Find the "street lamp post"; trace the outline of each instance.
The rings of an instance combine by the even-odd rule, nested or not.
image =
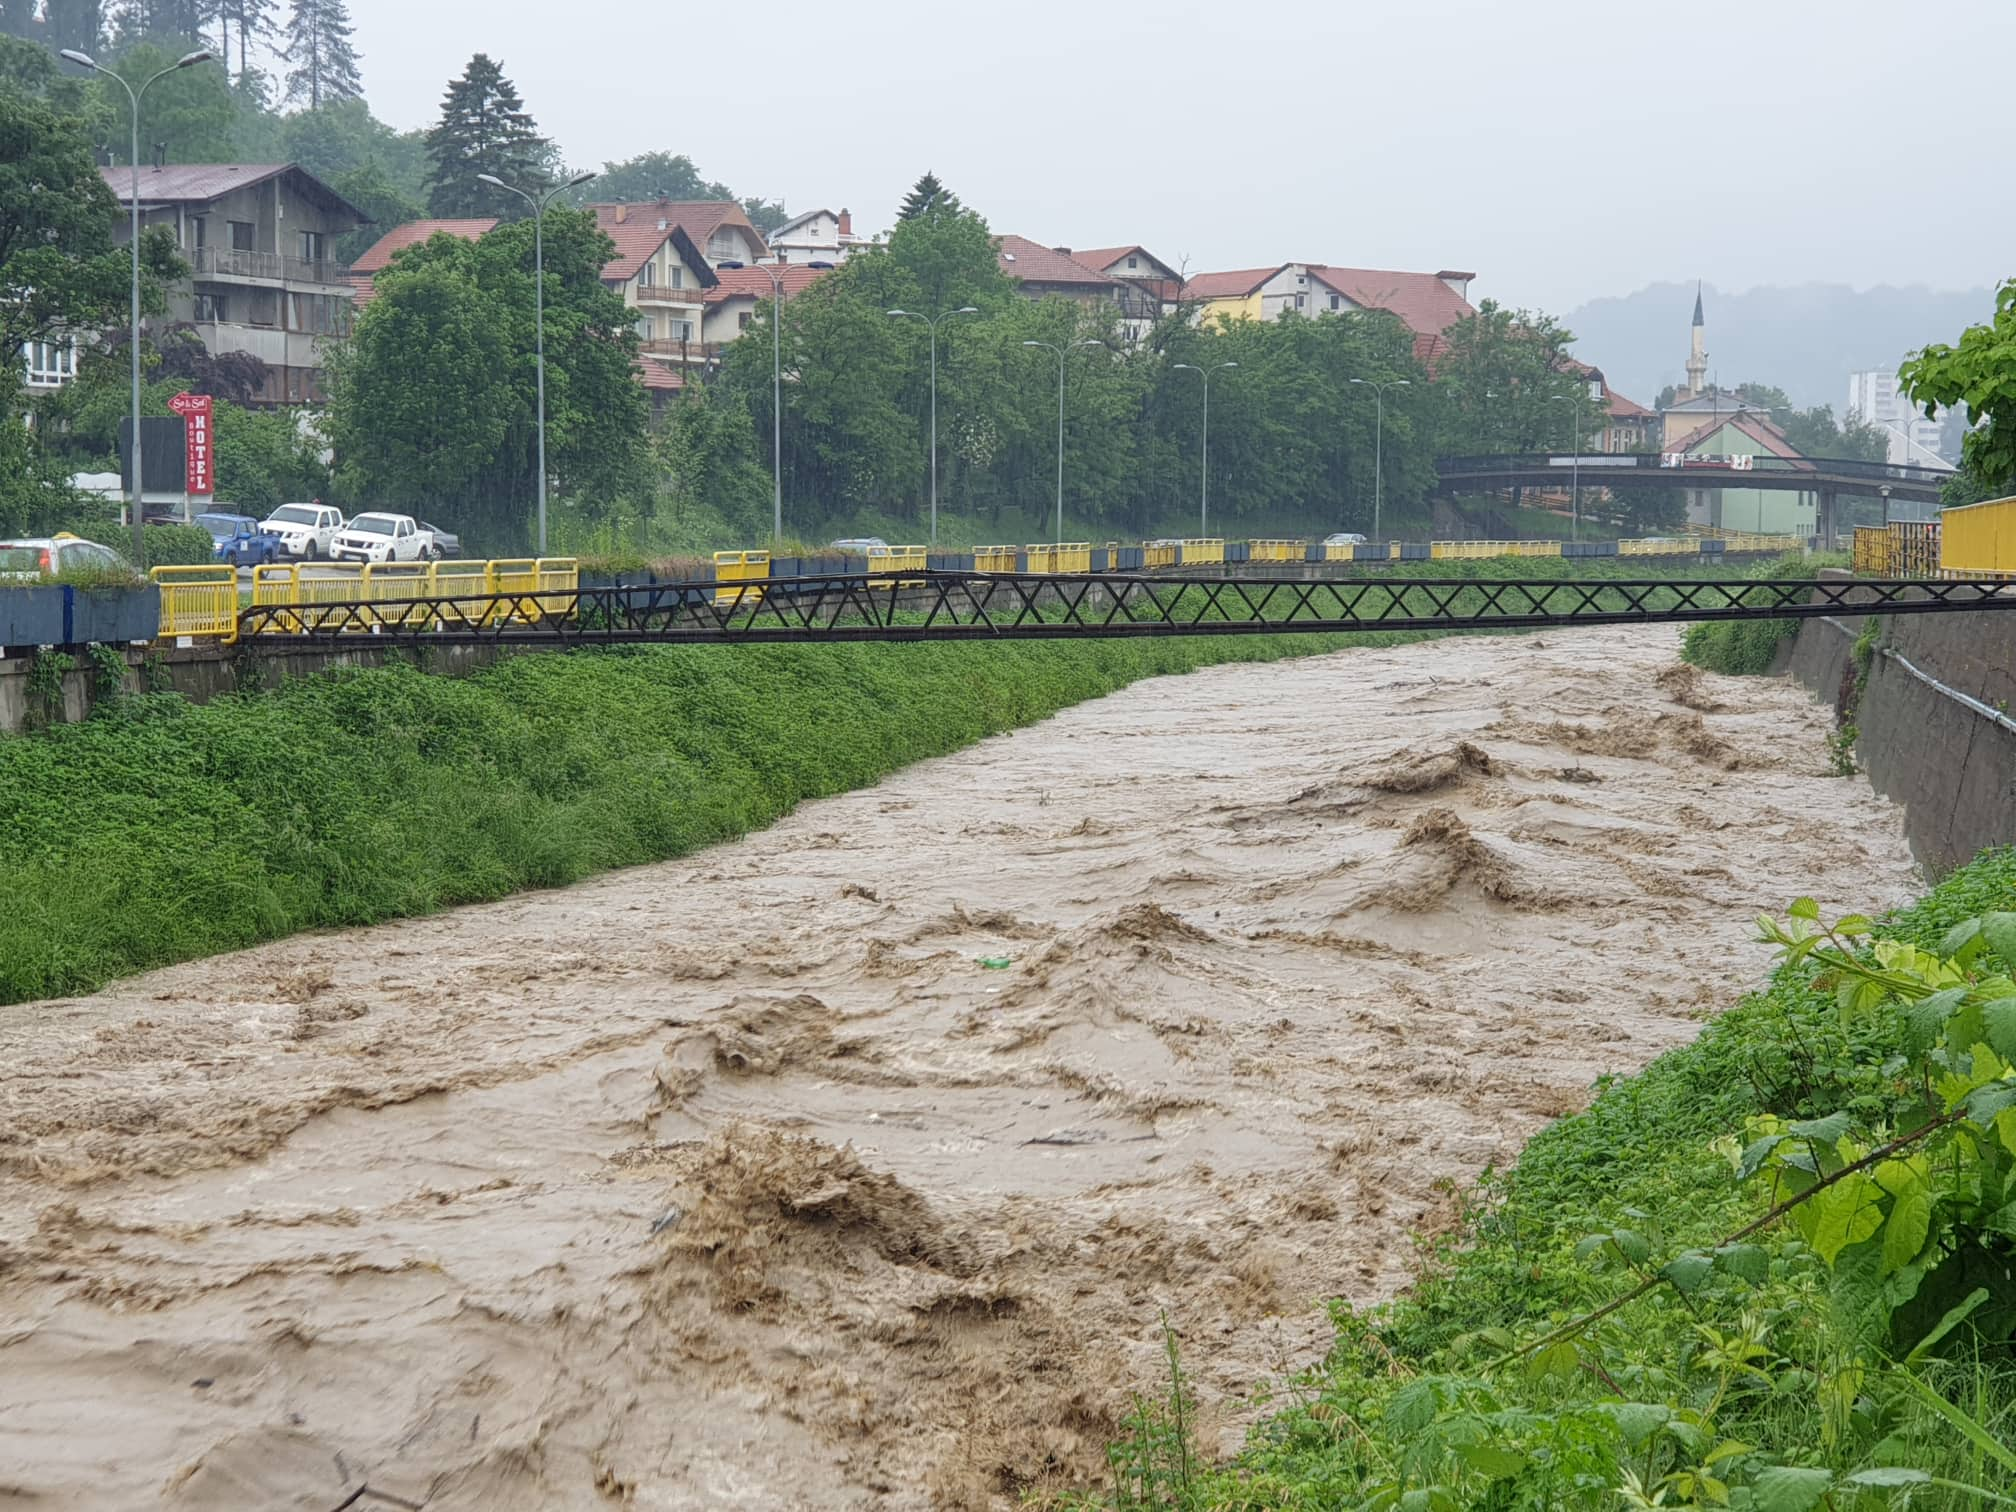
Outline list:
[[[1043,341],[1025,340],[1022,344],[1026,347],[1040,347],[1051,351],[1058,359],[1058,431],[1056,489],[1056,541],[1062,544],[1064,432],[1065,359],[1069,351],[1079,347],[1104,346],[1103,340],[1085,339],[1061,345]]]
[[[1172,370],[1186,370],[1198,372],[1203,379],[1203,404],[1200,431],[1200,536],[1208,536],[1208,412],[1211,371],[1239,367],[1236,361],[1223,361],[1210,369],[1187,363],[1175,363]]]
[[[781,426],[781,328],[783,289],[782,265],[775,267],[759,264],[755,267],[768,277],[773,291],[772,325],[773,337],[773,544],[782,541]],[[830,270],[836,265],[829,261],[814,260],[802,265],[811,269]],[[752,265],[729,259],[716,264],[720,268],[740,270]]]
[[[1381,542],[1381,516],[1383,497],[1383,395],[1387,387],[1411,387],[1410,380],[1368,380],[1352,377],[1350,384],[1375,387],[1376,400],[1375,443],[1375,509],[1373,538],[1375,543]]]
[[[1572,434],[1573,454],[1571,458],[1571,538],[1579,539],[1579,471],[1580,437],[1579,422],[1582,403],[1582,393],[1579,387],[1574,397],[1559,395],[1553,396],[1553,402],[1571,403],[1573,410],[1573,430]]]
[[[546,459],[544,346],[543,341],[543,213],[554,197],[597,176],[595,172],[584,172],[535,196],[488,173],[477,174],[479,181],[515,194],[532,206],[535,222],[535,335],[536,345],[538,489],[537,516],[537,552],[542,558],[547,552],[547,500],[548,478]]]
[[[122,75],[97,63],[90,55],[77,50],[62,50],[61,57],[117,81],[128,94],[131,107],[131,190],[130,213],[131,273],[129,346],[131,383],[131,521],[136,566],[146,571],[143,523],[143,500],[140,329],[140,106],[146,90],[166,75],[212,59],[213,54],[206,49],[191,52],[145,79],[137,91]]]
[[[899,309],[892,309],[885,312],[889,317],[917,319],[926,324],[929,333],[930,361],[930,542],[934,546],[937,540],[938,492],[936,424],[936,334],[939,323],[955,315],[976,315],[980,313],[976,307],[968,305],[941,312],[935,318]]]

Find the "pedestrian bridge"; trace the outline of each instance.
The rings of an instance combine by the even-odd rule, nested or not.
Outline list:
[[[1887,497],[1909,502],[1938,504],[1944,484],[1954,475],[1952,469],[1845,459],[1583,452],[1498,454],[1441,458],[1436,463],[1440,491],[1449,494],[1517,487],[1566,490],[1578,476],[1582,487],[1637,486],[1755,489]]]

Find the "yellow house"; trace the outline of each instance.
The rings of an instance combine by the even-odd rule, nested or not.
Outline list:
[[[1288,309],[1308,309],[1308,277],[1306,267],[1293,263],[1264,268],[1203,273],[1192,276],[1181,285],[1181,302],[1195,306],[1195,322],[1202,324],[1220,316],[1236,319],[1276,319]]]

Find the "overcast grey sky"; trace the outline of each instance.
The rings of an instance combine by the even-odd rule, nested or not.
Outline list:
[[[1725,289],[1810,280],[1974,287],[2016,272],[2016,203],[1997,164],[2007,140],[2007,99],[1991,75],[2016,53],[2016,0],[1710,0],[1645,7],[1604,0],[1380,0],[1380,4],[1099,6],[1041,0],[977,10],[931,0],[791,0],[662,8],[612,0],[444,4],[437,0],[351,0],[368,96],[380,116],[403,128],[431,121],[446,83],[480,49],[501,60],[545,132],[581,167],[654,149],[688,152],[706,175],[797,208],[852,207],[858,230],[885,227],[909,182],[930,167],[998,230],[1077,247],[1139,242],[1194,272],[1299,260],[1480,274],[1473,294],[1560,311],[1660,279],[1706,279]]]

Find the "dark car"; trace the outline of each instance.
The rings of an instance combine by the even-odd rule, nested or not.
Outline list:
[[[427,560],[459,559],[462,554],[462,545],[457,534],[445,530],[428,522],[419,521],[420,529],[428,535],[429,540],[422,554]]]
[[[284,544],[279,536],[263,529],[260,522],[251,516],[206,512],[195,517],[194,523],[209,532],[213,540],[214,560],[234,566],[254,566],[287,561]]]

